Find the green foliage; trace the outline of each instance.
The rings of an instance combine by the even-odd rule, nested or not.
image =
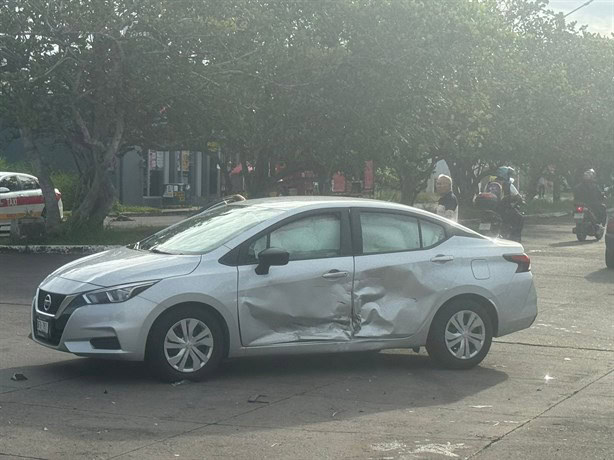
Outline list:
[[[115,201],[111,209],[112,213],[115,214],[135,213],[142,214],[158,214],[162,211],[158,208],[144,206],[140,206],[126,205],[122,204],[118,201]]]
[[[8,162],[4,157],[0,157],[0,171],[16,172],[19,173],[33,174],[33,169],[31,165],[27,162],[23,161],[16,163],[12,162]]]
[[[72,211],[74,208],[79,178],[77,174],[63,171],[56,171],[51,174],[51,179],[54,185],[62,194],[62,201],[65,211]]]
[[[504,162],[526,170],[531,185],[547,166],[554,169],[553,175],[573,178],[582,168],[595,167],[605,179],[614,173],[614,87],[612,83],[614,40],[577,29],[549,10],[546,1],[506,0],[337,0],[329,2],[245,0],[215,2],[166,0],[50,2],[41,0],[7,0],[0,10],[0,111],[0,119],[9,126],[54,138],[71,147],[80,172],[78,187],[67,177],[57,176],[67,200],[75,204],[75,220],[100,226],[114,202],[113,187],[106,172],[120,151],[138,145],[166,150],[185,149],[202,150],[210,139],[220,143],[227,159],[255,167],[246,178],[249,197],[265,196],[278,180],[274,165],[285,163],[285,171],[313,170],[321,183],[327,183],[335,170],[355,173],[367,159],[376,161],[378,193],[411,204],[419,197],[438,160],[447,160],[461,203],[470,203],[480,179]]]

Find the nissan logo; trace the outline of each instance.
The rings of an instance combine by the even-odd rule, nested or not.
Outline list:
[[[52,303],[52,300],[50,294],[47,294],[44,300],[43,307],[46,312],[48,312],[51,307]]]

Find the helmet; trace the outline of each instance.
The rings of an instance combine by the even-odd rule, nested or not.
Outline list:
[[[591,168],[592,169],[586,170],[583,174],[583,180],[589,182],[587,181],[591,181],[595,180],[596,176],[595,170]]]
[[[508,181],[515,175],[515,171],[514,168],[507,166],[502,166],[497,169],[497,177],[501,178],[507,181]]]

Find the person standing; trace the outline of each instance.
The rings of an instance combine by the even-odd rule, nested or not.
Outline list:
[[[436,190],[440,197],[437,207],[436,213],[441,216],[457,222],[458,220],[458,201],[452,190],[452,179],[448,175],[440,174],[436,181]]]

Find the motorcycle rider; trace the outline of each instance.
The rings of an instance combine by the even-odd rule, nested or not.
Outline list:
[[[607,211],[605,203],[605,196],[599,187],[596,182],[596,172],[592,168],[585,171],[582,177],[582,181],[574,190],[574,197],[575,203],[584,205],[590,209],[599,223],[605,226],[607,218]]]
[[[521,242],[521,235],[524,224],[524,216],[517,207],[524,202],[515,186],[513,185],[515,172],[514,168],[507,166],[503,166],[497,169],[495,182],[501,185],[502,191],[502,196],[498,206],[497,211],[501,218],[504,226],[510,229],[509,239],[519,242]]]

